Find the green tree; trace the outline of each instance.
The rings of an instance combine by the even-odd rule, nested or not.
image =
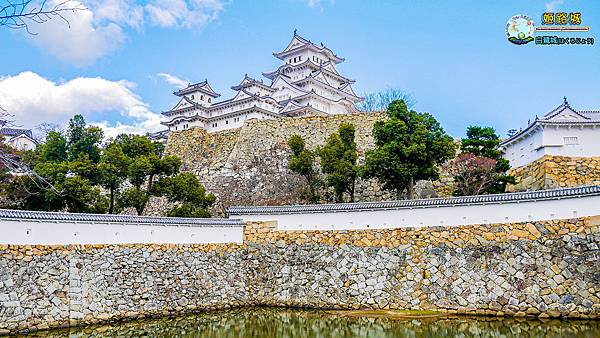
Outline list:
[[[389,120],[376,122],[373,129],[375,148],[367,152],[365,158],[365,168],[363,173],[365,178],[375,178],[382,184],[384,189],[394,191],[398,199],[405,190],[409,199],[414,198],[414,185],[416,180],[429,179],[435,179],[439,176],[438,165],[453,157],[455,153],[455,147],[452,138],[445,133],[443,129],[434,117],[427,113],[419,113],[408,109],[403,100],[396,100],[389,105],[387,111]]]
[[[292,135],[288,140],[288,145],[292,151],[288,167],[289,169],[305,178],[307,183],[307,193],[303,194],[310,203],[318,203],[320,199],[318,191],[321,183],[317,169],[315,167],[315,152],[306,149],[305,142],[303,138],[299,135]]]
[[[358,177],[359,168],[357,165],[357,148],[354,140],[355,136],[355,129],[352,124],[342,123],[337,132],[329,136],[324,146],[317,151],[321,159],[321,169],[325,175],[326,184],[334,189],[335,197],[336,202],[343,202],[343,197],[346,192],[350,197],[350,202],[354,202],[354,194],[356,178]]]
[[[469,126],[467,129],[467,137],[461,140],[461,151],[465,153],[470,153],[479,156],[487,157],[496,161],[495,168],[495,172],[498,173],[496,181],[488,186],[483,193],[504,193],[508,183],[515,184],[515,178],[505,173],[511,168],[508,160],[503,158],[499,146],[501,141],[493,128],[489,127]]]
[[[167,216],[178,217],[206,218],[211,216],[210,210],[216,199],[212,193],[207,194],[203,185],[201,185],[197,177],[191,173],[182,173],[171,177],[163,177],[155,186],[155,194],[161,196],[165,196],[168,200],[176,205],[168,211]]]
[[[153,142],[144,136],[123,134],[110,141],[102,149],[103,132],[96,127],[87,126],[83,117],[77,114],[70,120],[68,129],[65,135],[52,131],[48,133],[45,144],[38,146],[35,151],[21,152],[12,151],[11,155],[27,164],[39,178],[32,175],[12,175],[6,167],[0,166],[0,191],[3,197],[0,201],[6,207],[35,210],[105,213],[118,213],[125,207],[133,207],[139,215],[143,213],[151,196],[165,196],[170,201],[177,204],[168,214],[172,216],[199,217],[210,217],[210,208],[215,200],[215,195],[207,193],[196,177],[191,173],[179,174],[181,161],[177,156],[164,156],[164,146],[157,142]],[[6,146],[0,143],[0,148]]]
[[[98,163],[100,159],[100,149],[99,145],[103,138],[103,132],[99,127],[87,126],[84,118],[80,115],[75,115],[69,122],[67,133],[67,143],[69,160],[75,160],[85,154],[89,159],[95,163]]]
[[[51,131],[47,134],[45,143],[41,149],[41,153],[40,155],[42,160],[48,162],[61,162],[66,161],[68,157],[67,150],[67,141],[65,137],[61,134],[55,131]]]
[[[69,132],[66,137],[54,131],[48,133],[46,143],[37,147],[35,151],[24,153],[21,160],[33,169],[33,173],[13,176],[5,195],[12,202],[14,206],[31,210],[38,210],[80,212],[106,212],[106,200],[99,190],[95,185],[98,178],[98,168],[91,158],[99,154],[99,145],[103,135],[96,127],[86,127],[83,117],[75,116],[70,122]]]
[[[134,207],[139,216],[143,213],[150,198],[153,194],[153,189],[156,182],[165,177],[174,175],[178,173],[181,165],[181,160],[175,156],[162,156],[164,147],[156,142],[153,142],[144,136],[123,134],[118,136],[115,141],[119,144],[124,153],[131,161],[127,168],[127,179],[131,183],[131,187],[125,189],[119,199],[119,207]]]
[[[107,211],[107,200],[89,178],[94,176],[95,165],[91,165],[89,159],[79,161],[67,162],[40,162],[34,168],[35,172],[53,185],[56,190],[43,187],[34,178],[26,176],[14,177],[12,196],[20,198],[22,208],[29,210],[63,211],[79,213],[84,212],[103,213]]]
[[[108,210],[108,200],[106,196],[102,195],[99,187],[95,186],[87,179],[80,176],[76,175],[71,177],[66,178],[62,184],[62,188],[63,194],[59,197],[63,199],[66,207],[67,211],[77,213],[106,213]]]
[[[126,180],[129,167],[132,161],[124,152],[120,144],[113,141],[106,146],[102,153],[98,167],[100,174],[100,182],[103,188],[107,189],[109,192],[109,203],[108,212],[112,214],[116,211],[116,200],[121,187]]]

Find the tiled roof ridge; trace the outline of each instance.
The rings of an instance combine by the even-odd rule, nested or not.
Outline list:
[[[46,221],[88,222],[107,223],[123,223],[146,224],[165,226],[242,226],[243,222],[237,219],[219,218],[189,218],[167,217],[144,216],[128,215],[96,214],[56,212],[19,210],[0,209],[0,219],[14,219],[23,220]]]
[[[6,127],[2,127],[1,129],[0,127],[0,134],[10,136],[18,136],[22,134],[23,134],[31,138],[33,138],[32,130],[31,129],[19,128]]]
[[[498,194],[442,198],[374,202],[307,205],[265,206],[234,206],[227,209],[227,213],[232,215],[255,214],[292,213],[319,212],[335,212],[411,208],[419,208],[477,204],[493,204],[507,202],[518,202],[536,200],[559,199],[595,195],[600,195],[600,186],[581,186],[583,187],[566,188]]]

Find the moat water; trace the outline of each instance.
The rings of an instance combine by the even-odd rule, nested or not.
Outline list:
[[[327,311],[301,310],[261,308],[247,308],[213,312],[178,318],[167,318],[125,322],[106,325],[75,328],[38,332],[29,335],[35,337],[223,337],[304,337],[364,337],[368,338],[393,337],[600,337],[600,321],[586,320],[542,320],[487,317],[397,317],[379,314],[356,314],[350,315]]]

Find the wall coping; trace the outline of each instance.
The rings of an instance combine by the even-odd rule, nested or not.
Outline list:
[[[0,220],[24,221],[26,220],[44,222],[63,222],[76,223],[80,222],[95,223],[113,223],[137,225],[170,226],[212,227],[244,227],[244,222],[240,219],[218,218],[189,218],[167,217],[160,217],[129,215],[119,215],[76,213],[34,211],[18,210],[0,209]]]
[[[383,210],[448,207],[474,205],[516,203],[527,201],[550,200],[557,200],[567,198],[573,198],[600,195],[600,186],[583,186],[581,187],[553,189],[488,195],[466,196],[461,197],[441,198],[375,202],[308,205],[262,206],[234,206],[227,209],[227,215],[285,214],[310,213],[335,212]]]

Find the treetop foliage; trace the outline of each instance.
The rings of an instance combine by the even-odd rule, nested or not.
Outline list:
[[[437,166],[455,155],[455,148],[452,137],[446,134],[436,119],[428,113],[419,113],[413,110],[409,110],[405,102],[401,100],[392,101],[387,110],[389,119],[385,121],[379,121],[375,123],[373,130],[376,147],[366,153],[364,174],[366,178],[375,178],[382,184],[384,189],[396,192],[397,198],[406,190],[408,198],[413,198],[413,187],[416,180],[427,179],[437,179],[439,174]]]
[[[127,208],[134,208],[138,214],[142,215],[151,196],[165,196],[176,205],[171,212],[178,216],[195,217],[210,217],[209,207],[216,201],[214,195],[205,193],[205,189],[193,174],[180,173],[181,161],[177,156],[164,156],[164,146],[143,136],[122,134],[108,141],[102,147],[103,135],[102,130],[93,126],[88,126],[81,115],[76,115],[69,122],[68,128],[64,135],[56,131],[48,132],[45,144],[39,145],[36,150],[23,157],[36,173],[55,186],[57,190],[42,189],[36,181],[15,175],[1,185],[1,192],[9,203],[5,207],[36,210],[105,213],[118,213]]]
[[[505,174],[510,168],[509,161],[503,158],[499,147],[501,142],[499,137],[493,128],[489,127],[473,126],[467,128],[467,137],[461,140],[461,151],[465,154],[472,154],[473,156],[466,155],[454,163],[455,179],[458,183],[457,187],[454,194],[458,195],[501,193],[505,192],[507,183],[515,184],[515,177]],[[494,161],[494,167],[491,172],[486,168],[490,161],[485,162],[486,158]],[[466,184],[475,185],[477,188],[469,187]],[[487,165],[483,165],[484,161]]]
[[[291,136],[288,140],[288,145],[292,151],[292,153],[288,166],[289,169],[305,178],[307,183],[307,190],[300,193],[311,203],[318,203],[320,199],[318,191],[322,183],[318,175],[317,169],[315,167],[315,160],[316,156],[315,152],[306,149],[304,140],[301,136],[296,134]]]
[[[500,140],[493,128],[489,127],[469,126],[466,133],[467,137],[461,141],[461,151],[471,153],[478,156],[483,156],[494,159],[498,159],[501,158],[501,151],[499,150]]]
[[[347,193],[350,198],[350,202],[354,202],[354,197],[355,183],[359,173],[359,168],[357,165],[357,147],[355,141],[355,128],[352,124],[346,123],[341,123],[337,132],[330,135],[327,140],[325,145],[317,151],[321,159],[321,168],[324,174],[327,185],[333,188],[336,202],[343,202],[343,196]]]

